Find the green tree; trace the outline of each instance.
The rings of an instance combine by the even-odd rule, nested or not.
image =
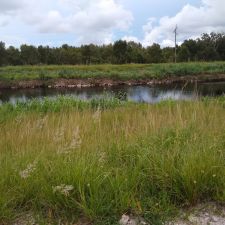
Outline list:
[[[80,64],[82,64],[82,56],[80,48],[73,48],[75,47],[69,49],[69,61],[71,65]]]
[[[166,47],[162,49],[162,62],[166,63],[170,63],[174,62],[174,48],[170,47]]]
[[[84,45],[80,47],[75,47],[65,44],[60,47],[39,46],[37,47],[30,45],[21,45],[20,50],[12,46],[6,48],[4,43],[0,41],[0,65],[13,65],[28,64],[33,65],[41,63],[42,64],[59,64],[57,65],[68,64],[74,65],[77,64],[92,64],[115,63],[121,64],[128,63],[149,63],[174,62],[174,48],[168,47],[161,49],[160,45],[155,43],[151,46],[145,48],[139,43],[132,41],[128,42],[123,40],[119,40],[112,44],[99,46],[94,44]],[[212,33],[208,34],[202,34],[202,36],[196,40],[189,39],[184,41],[182,45],[178,49],[178,61],[202,61],[225,60],[225,33]]]
[[[5,43],[4,42],[0,42],[0,66],[4,65],[6,62],[6,54]]]
[[[107,45],[104,45],[100,47],[101,61],[101,63],[112,63],[113,61],[113,45],[111,44]]]
[[[142,45],[139,43],[137,43],[133,41],[127,43],[127,57],[128,63],[144,63],[144,54]]]
[[[119,64],[123,64],[127,63],[127,59],[128,47],[127,42],[122,40],[118,40],[120,41],[116,41],[113,46],[113,54],[115,58],[115,63]]]
[[[22,63],[20,53],[20,51],[16,48],[12,46],[8,47],[10,48],[7,48],[6,52],[7,56],[7,60],[9,65],[21,65]]]
[[[186,62],[190,61],[190,53],[188,47],[185,45],[181,45],[181,47],[179,47],[178,56],[178,61],[182,62]]]
[[[223,33],[219,33],[221,34],[217,34],[217,36],[216,41],[217,39],[216,49],[219,55],[219,59],[221,60],[225,60],[225,34]]]
[[[21,53],[21,57],[23,64],[34,65],[40,63],[39,58],[39,56],[37,48],[31,45],[29,45],[23,44],[25,45],[21,45],[20,49]]]
[[[81,48],[82,59],[82,63],[87,65],[91,64],[91,49],[90,45],[82,45]]]
[[[197,56],[198,48],[197,41],[195,40],[189,39],[191,40],[185,40],[181,46],[182,47],[183,47],[187,48],[188,52],[190,62],[191,61],[197,61]]]
[[[51,50],[49,46],[45,46],[39,45],[41,46],[38,46],[37,50],[38,52],[39,62],[43,64],[47,64],[49,63],[49,59],[50,53]]]
[[[217,37],[218,38],[215,33],[208,34],[204,33],[197,41],[198,50],[197,54],[198,60],[208,61],[212,61],[217,60],[219,59],[218,48],[218,41]]]
[[[149,63],[159,63],[163,61],[162,52],[161,48],[159,44],[154,43],[153,45],[148,47],[147,50],[147,58],[148,56],[147,61]]]

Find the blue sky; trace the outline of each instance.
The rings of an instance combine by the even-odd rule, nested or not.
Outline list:
[[[159,0],[155,1],[151,0],[39,0],[37,5],[37,0],[0,0],[0,40],[4,41],[7,46],[12,45],[18,46],[24,43],[36,45],[41,45],[59,46],[65,43],[77,46],[90,43],[99,44],[104,44],[111,43],[118,39],[132,40],[140,42],[145,46],[151,45],[154,41],[164,46],[174,46],[173,37],[173,29],[178,24],[178,40],[181,44],[185,38],[197,38],[204,32],[225,32],[225,22],[224,18],[225,12],[225,0],[169,0],[171,1]]]

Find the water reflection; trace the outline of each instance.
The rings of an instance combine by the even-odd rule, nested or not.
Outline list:
[[[59,95],[73,96],[81,99],[86,100],[92,98],[96,98],[100,97],[104,95],[111,96],[115,96],[122,99],[126,99],[131,100],[136,102],[140,102],[155,103],[166,99],[183,100],[189,100],[194,99],[200,96],[214,96],[223,95],[225,92],[225,81],[220,83],[206,83],[195,85],[186,85],[185,87],[181,85],[168,85],[146,86],[135,86],[131,87],[127,86],[121,86],[110,88],[93,88],[59,89],[31,89],[9,90],[0,90],[0,103],[7,102],[15,103],[18,101],[25,102],[30,99],[34,98],[38,98],[49,97],[54,98]]]

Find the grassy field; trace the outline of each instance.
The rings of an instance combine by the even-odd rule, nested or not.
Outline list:
[[[0,194],[0,224],[11,224],[15,218],[28,212],[33,214],[35,219],[42,224],[58,224],[59,219],[67,221],[76,221],[82,219],[98,224],[117,224],[123,213],[143,216],[145,220],[155,225],[174,215],[177,208],[193,205],[199,202],[213,200],[219,202],[225,202],[225,98],[213,99],[207,99],[191,102],[181,102],[167,101],[154,105],[127,103],[114,99],[108,100],[94,100],[86,102],[61,97],[55,100],[34,101],[24,104],[20,103],[14,106],[7,104],[0,106]]]
[[[163,78],[173,76],[197,75],[202,74],[225,74],[225,62],[217,62],[207,63],[201,62],[199,63],[189,63],[167,64],[146,64],[112,65],[101,65],[79,66],[16,66],[0,67],[0,80],[25,80],[40,79],[42,80],[56,78],[106,78],[126,80],[132,79],[159,78]]]

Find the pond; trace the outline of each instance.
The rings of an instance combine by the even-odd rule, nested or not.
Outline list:
[[[37,98],[50,97],[54,98],[60,95],[73,96],[85,100],[92,98],[97,98],[103,96],[114,96],[125,99],[130,100],[137,102],[156,103],[163,100],[167,99],[182,100],[190,100],[198,98],[204,96],[217,96],[224,95],[225,91],[225,82],[220,82],[216,83],[207,83],[195,84],[183,85],[179,84],[167,85],[143,86],[120,86],[108,88],[94,87],[96,88],[86,88],[64,89],[46,89],[42,88],[38,89],[17,89],[19,90],[4,89],[0,90],[0,104],[7,102],[14,103],[18,101],[25,102],[33,98]]]

